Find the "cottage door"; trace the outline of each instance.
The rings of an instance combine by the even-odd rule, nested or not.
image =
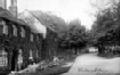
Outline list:
[[[14,49],[12,55],[11,67],[11,71],[12,69],[14,71],[17,64],[15,63],[17,63],[18,51]]]

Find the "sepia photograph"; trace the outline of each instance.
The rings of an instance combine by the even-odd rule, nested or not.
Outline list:
[[[0,75],[120,75],[120,0],[0,0]]]

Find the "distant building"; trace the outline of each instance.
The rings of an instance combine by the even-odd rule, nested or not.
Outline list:
[[[7,8],[7,4],[6,0],[0,0],[0,7],[3,7],[1,8],[6,9]]]

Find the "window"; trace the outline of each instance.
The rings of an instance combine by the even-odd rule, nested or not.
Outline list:
[[[25,30],[22,26],[21,29],[21,37],[25,37]]]
[[[8,61],[7,52],[3,49],[4,50],[0,50],[0,66],[2,66],[3,67],[8,65]]]
[[[3,34],[9,35],[8,34],[8,26],[7,26],[5,21],[2,21],[3,29]]]
[[[16,36],[17,36],[17,28],[14,24],[13,26],[13,35]]]
[[[30,37],[30,41],[34,42],[33,41],[33,34],[31,34]]]
[[[18,64],[20,63],[23,63],[23,58],[22,53],[22,49],[17,50],[19,51],[18,54],[18,62],[17,60]]]
[[[37,34],[36,38],[37,36],[37,41],[39,41],[39,36]]]
[[[30,60],[33,59],[33,51],[31,49],[29,52],[29,58]]]
[[[39,54],[37,53],[39,53],[37,49],[36,52],[36,57],[39,57]]]
[[[3,28],[2,21],[0,21],[0,34],[4,33],[3,32]]]

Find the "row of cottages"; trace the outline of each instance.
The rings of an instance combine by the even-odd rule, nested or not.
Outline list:
[[[57,55],[57,49],[58,51],[57,47],[58,49],[57,40],[58,32],[52,27],[49,25],[45,25],[40,22],[42,21],[37,18],[39,17],[40,19],[40,16],[38,15],[37,17],[33,15],[34,14],[30,11],[27,10],[25,11],[21,14],[20,13],[19,18],[25,21],[29,26],[30,27],[34,30],[33,31],[37,30],[36,31],[43,34],[43,38],[45,38],[43,40],[44,42],[42,46],[43,47],[41,55],[42,59],[51,59],[52,57]],[[34,13],[37,15],[38,14],[41,14],[41,12],[34,11],[38,13]]]
[[[25,67],[27,66],[29,62],[29,58],[32,57],[33,57],[33,58],[36,62],[42,60],[42,59],[46,59],[50,57],[49,56],[54,55],[53,53],[50,55],[50,51],[48,50],[53,50],[52,48],[58,48],[56,47],[52,47],[53,44],[51,43],[55,43],[54,37],[56,37],[56,33],[48,27],[46,27],[46,36],[45,36],[46,38],[43,37],[43,35],[33,28],[21,20],[18,19],[12,16],[7,10],[0,8],[0,69],[1,69],[0,71],[7,70],[15,70],[15,69],[18,59],[19,52],[20,52],[23,58],[23,64],[21,64]],[[57,49],[53,49],[55,50]]]

